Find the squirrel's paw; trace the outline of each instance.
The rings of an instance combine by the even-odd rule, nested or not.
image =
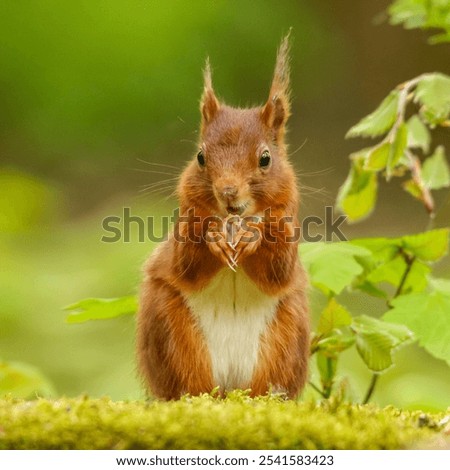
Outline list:
[[[234,257],[235,264],[240,260],[241,260],[250,255],[254,254],[261,244],[263,235],[262,230],[259,224],[250,222],[247,222],[246,227],[241,229],[238,233],[236,238],[237,242],[235,246],[236,251]]]
[[[233,243],[230,243],[226,232],[220,230],[217,224],[211,223],[209,228],[206,234],[206,243],[211,253],[218,257],[222,262],[230,267],[235,272],[237,264],[235,260],[236,250]]]

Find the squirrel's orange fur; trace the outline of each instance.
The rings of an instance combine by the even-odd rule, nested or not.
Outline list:
[[[209,392],[219,384],[221,394],[234,387],[250,389],[252,395],[266,394],[271,388],[282,391],[293,398],[305,385],[309,352],[309,323],[306,293],[307,280],[298,258],[298,242],[285,239],[298,225],[297,213],[299,200],[295,174],[288,160],[284,141],[285,125],[290,113],[289,93],[288,40],[287,36],[279,48],[274,76],[267,103],[262,108],[236,109],[219,102],[214,92],[208,62],[204,74],[204,89],[201,105],[201,156],[191,162],[181,175],[178,188],[181,216],[187,216],[187,222],[178,222],[175,229],[178,235],[187,235],[186,240],[172,236],[157,248],[146,264],[137,323],[137,351],[139,368],[146,385],[155,396],[165,399],[176,399],[186,393],[194,395]],[[252,221],[237,240],[235,245],[226,242],[226,229],[217,224],[194,223],[193,215],[201,221],[213,216],[225,219],[230,212],[239,214],[238,218],[262,214],[268,208],[277,221],[285,216],[293,218],[279,229],[265,219]],[[271,162],[263,167],[263,157],[268,155]],[[241,236],[256,234],[259,238]]]

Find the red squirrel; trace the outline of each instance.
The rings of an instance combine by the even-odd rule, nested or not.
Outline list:
[[[307,278],[298,257],[298,214],[299,198],[295,173],[288,159],[284,138],[286,122],[290,114],[289,85],[289,35],[286,35],[278,51],[275,70],[268,100],[264,106],[247,109],[233,108],[219,101],[213,89],[208,60],[204,72],[204,88],[201,103],[201,134],[198,153],[182,172],[177,190],[180,206],[180,217],[169,237],[151,255],[145,266],[145,277],[142,285],[137,323],[137,355],[140,372],[149,391],[155,396],[166,400],[177,399],[184,394],[197,395],[210,392],[218,386],[220,396],[233,389],[250,389],[251,396],[264,395],[271,391],[283,392],[290,398],[295,397],[306,383],[309,352],[309,320],[307,296]]]

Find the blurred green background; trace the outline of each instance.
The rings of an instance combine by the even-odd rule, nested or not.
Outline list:
[[[293,110],[289,137],[294,163],[304,187],[302,215],[324,215],[324,206],[331,205],[348,171],[348,154],[362,147],[361,142],[344,140],[345,132],[363,116],[369,113],[397,84],[429,70],[450,73],[447,45],[427,46],[425,33],[389,26],[385,12],[389,1],[255,1],[105,0],[71,2],[58,0],[1,0],[0,11],[0,358],[36,366],[53,384],[54,393],[72,396],[85,392],[93,396],[108,395],[117,400],[145,396],[136,377],[134,357],[134,318],[130,316],[107,321],[68,326],[62,307],[85,297],[114,297],[136,293],[140,278],[140,267],[154,244],[140,243],[135,235],[129,243],[101,243],[103,217],[121,214],[123,206],[142,216],[170,215],[177,202],[167,197],[173,187],[163,191],[142,191],[146,185],[175,176],[179,170],[155,167],[142,161],[163,163],[181,169],[196,149],[203,64],[210,56],[216,93],[230,104],[243,106],[265,102],[270,84],[276,49],[283,34],[293,26],[292,65]],[[449,367],[412,345],[397,353],[397,366],[382,376],[374,400],[380,404],[438,409],[449,406],[450,378]],[[363,223],[345,227],[346,237],[397,235],[422,231],[428,220],[422,207],[394,184],[383,186],[375,214]],[[344,354],[339,375],[348,377],[352,396],[359,400],[371,377],[361,360],[351,352]],[[353,298],[347,305],[352,312],[380,315],[385,307]],[[449,275],[449,261],[436,267],[439,276]],[[445,142],[444,130],[435,131],[434,142]],[[317,310],[321,300],[312,297],[312,305]]]

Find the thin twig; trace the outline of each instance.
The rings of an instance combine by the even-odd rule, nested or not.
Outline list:
[[[364,399],[362,403],[364,405],[368,403],[375,389],[379,376],[379,374],[378,373],[374,373],[372,376],[372,378],[369,387],[367,391]]]
[[[401,249],[401,253],[406,264],[406,268],[402,276],[401,280],[395,293],[392,299],[390,300],[392,300],[401,295],[403,289],[406,282],[408,276],[416,259],[416,257],[414,256],[410,256],[402,250]]]
[[[405,261],[406,267],[396,291],[392,298],[388,303],[388,307],[392,309],[391,301],[401,295],[406,282],[416,258],[415,256],[411,256],[407,254],[404,250],[400,249],[400,253]],[[379,373],[374,373],[373,375],[364,399],[362,403],[367,404],[373,394],[379,377]]]
[[[309,380],[309,385],[324,398],[327,398],[324,393],[320,388],[310,381]]]
[[[422,166],[419,158],[414,155],[406,148],[405,154],[408,159],[410,171],[411,171],[412,179],[417,185],[420,189],[422,193],[423,199],[422,201],[428,213],[431,220],[433,219],[435,212],[435,202],[430,190],[425,186],[422,177]]]

